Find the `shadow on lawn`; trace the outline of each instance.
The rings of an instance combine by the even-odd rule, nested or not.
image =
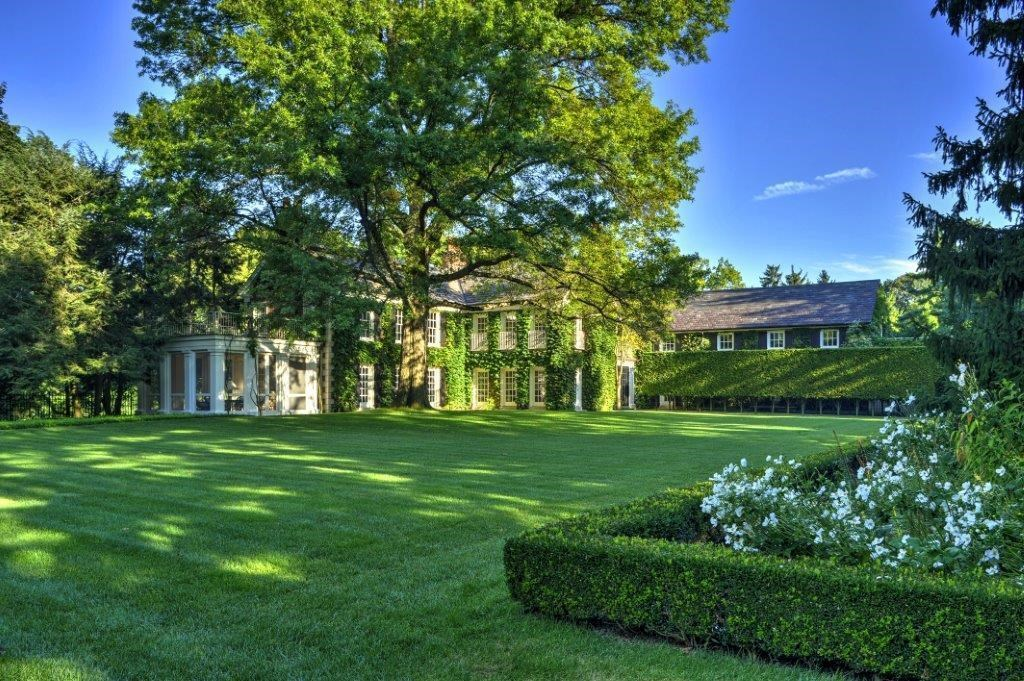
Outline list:
[[[46,612],[0,624],[10,656],[46,655],[37,641],[52,641],[52,653],[102,657],[102,667],[114,677],[173,663],[199,675],[231,668],[244,676],[262,642],[251,640],[252,622],[223,615],[248,613],[328,657],[342,634],[331,623],[366,606],[366,594],[383,588],[377,580],[413,593],[426,577],[410,566],[436,555],[440,564],[470,543],[493,542],[500,563],[500,539],[525,527],[581,510],[591,500],[633,496],[612,486],[624,466],[636,468],[635,475],[657,475],[658,467],[682,458],[697,477],[755,448],[769,432],[812,433],[818,420],[813,417],[768,417],[740,422],[726,415],[489,413],[485,414],[417,413],[395,411],[362,415],[135,423],[68,430],[13,431],[0,435],[0,579],[5,585],[0,607],[32,602]],[[464,589],[471,574],[435,567],[452,590]],[[682,481],[666,476],[647,484],[650,492]],[[715,457],[701,457],[706,437],[715,439]],[[530,431],[543,420],[544,438]],[[81,631],[95,631],[91,639],[79,641]],[[46,629],[61,621],[60,635]],[[313,614],[295,622],[294,613]],[[282,669],[295,671],[284,657]],[[101,602],[103,616],[92,611]]]

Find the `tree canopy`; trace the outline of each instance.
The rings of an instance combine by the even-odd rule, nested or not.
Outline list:
[[[667,58],[686,63],[707,59],[706,37],[724,28],[728,0],[631,0],[597,4],[521,2],[353,3],[336,0],[296,0],[286,5],[270,0],[138,0],[136,21],[143,72],[172,89],[172,97],[142,96],[137,114],[120,116],[116,135],[151,180],[163,182],[175,198],[206,197],[204,216],[216,219],[235,238],[297,246],[283,220],[309,220],[343,236],[355,259],[346,263],[364,280],[405,305],[410,331],[403,343],[403,382],[411,388],[410,405],[425,399],[425,343],[422,330],[432,287],[470,276],[528,290],[561,293],[547,298],[642,327],[660,324],[670,303],[697,287],[692,258],[681,256],[670,237],[679,226],[675,205],[690,197],[698,174],[688,163],[698,144],[687,132],[695,119],[691,110],[655,104],[648,78],[667,70]],[[307,258],[342,261],[315,239],[300,245]],[[612,242],[611,256],[583,264],[588,252]]]
[[[769,264],[766,267],[762,275],[759,279],[760,285],[762,287],[774,287],[782,285],[783,281],[783,277],[780,265]]]
[[[716,264],[712,267],[707,259],[701,259],[699,266],[700,270],[704,272],[702,290],[715,290],[744,288],[745,284],[738,269],[727,259],[720,257]]]
[[[1003,103],[994,107],[979,98],[976,117],[979,133],[974,139],[961,139],[940,127],[934,140],[946,166],[942,171],[926,174],[930,193],[954,198],[949,211],[940,211],[905,194],[910,221],[920,229],[917,254],[921,267],[930,278],[948,290],[951,317],[962,321],[944,328],[934,339],[940,357],[948,362],[967,361],[975,367],[982,382],[990,384],[1007,377],[1024,383],[1024,210],[1024,60],[1024,25],[1021,21],[1021,6],[1018,0],[938,0],[931,15],[944,17],[954,35],[965,35],[974,54],[994,59],[1005,71],[1005,86],[997,93]],[[974,218],[970,210],[984,204],[994,206],[1005,222],[998,226]]]

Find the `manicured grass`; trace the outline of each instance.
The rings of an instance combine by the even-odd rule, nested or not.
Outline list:
[[[879,422],[866,419],[724,414],[638,413],[417,413],[379,412],[314,417],[177,419],[0,432],[0,679],[211,678],[366,678],[823,679],[813,672],[647,640],[632,639],[523,613],[507,594],[500,555],[505,537],[550,519],[703,479],[731,460],[810,453],[849,436],[870,434]]]

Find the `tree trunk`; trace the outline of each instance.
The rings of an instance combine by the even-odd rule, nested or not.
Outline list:
[[[404,313],[407,321],[403,324],[402,345],[399,376],[400,386],[397,405],[415,408],[430,408],[427,391],[428,352],[427,347],[427,322],[429,314],[429,304],[425,300],[410,300],[406,305]]]

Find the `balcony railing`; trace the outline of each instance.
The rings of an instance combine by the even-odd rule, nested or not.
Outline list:
[[[516,340],[514,331],[501,331],[499,334],[499,348],[502,350],[511,350],[516,348]]]
[[[471,333],[470,342],[470,351],[480,351],[486,349],[487,345],[487,333],[475,331]]]
[[[542,349],[546,348],[546,329],[530,329],[528,336],[528,345],[529,349]]]
[[[170,336],[218,335],[241,336],[249,335],[251,327],[257,336],[283,339],[285,336],[283,331],[270,328],[266,318],[258,317],[251,317],[244,315],[219,311],[213,311],[200,315],[190,320],[170,325]]]

